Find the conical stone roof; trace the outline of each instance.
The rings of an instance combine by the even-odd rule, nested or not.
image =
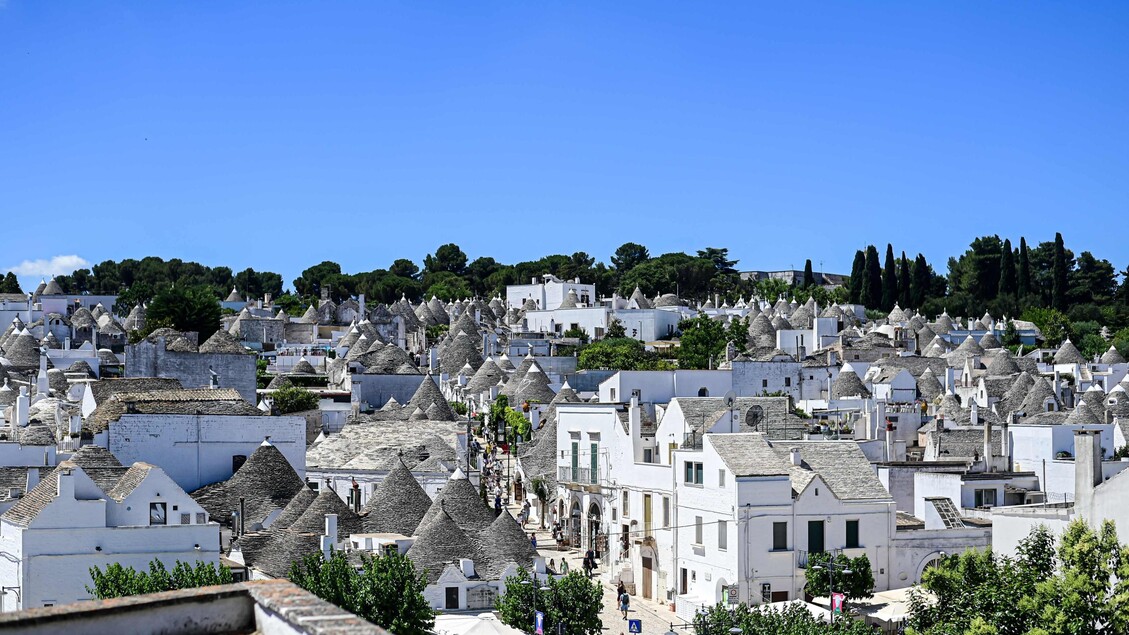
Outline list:
[[[1109,365],[1126,363],[1126,360],[1116,348],[1115,346],[1111,346],[1100,358],[1101,363]]]
[[[317,533],[324,534],[325,526],[325,515],[330,514],[337,514],[338,535],[336,539],[340,542],[346,540],[350,534],[363,532],[360,516],[355,512],[330,488],[323,488],[316,497],[306,509],[287,529],[297,533]]]
[[[528,569],[532,567],[533,561],[538,555],[530,540],[518,523],[507,511],[503,511],[479,537],[480,550],[484,556],[484,561],[480,575],[485,575],[487,579],[496,579],[511,564],[517,564]]]
[[[406,555],[413,563],[417,572],[423,572],[429,582],[435,584],[448,564],[458,564],[460,559],[469,558],[479,565],[484,557],[478,546],[441,505],[435,514],[425,520],[419,533]]]
[[[431,376],[427,374],[406,406],[413,410],[417,408],[425,412],[433,404],[437,405],[438,409],[436,413],[438,418],[434,420],[449,421],[455,421],[455,416],[450,406]]]
[[[293,525],[311,505],[319,494],[307,486],[300,489],[270,526],[271,530],[285,529]]]
[[[931,403],[939,395],[943,392],[943,387],[931,368],[927,367],[917,379],[917,384],[919,396],[924,400]]]
[[[241,468],[229,480],[201,488],[192,493],[192,497],[209,512],[212,519],[223,524],[231,524],[231,514],[239,509],[239,497],[244,497],[247,516],[245,522],[248,529],[256,522],[262,522],[274,509],[283,509],[305,484],[278,448],[268,442],[263,442],[250,456]]]
[[[868,398],[872,395],[865,386],[851,365],[845,364],[840,371],[832,386],[832,399],[844,399],[854,397]]]
[[[460,467],[456,469],[444,487],[439,492],[419,525],[426,528],[444,509],[463,530],[476,534],[489,526],[494,519],[493,511],[484,503],[477,490],[466,477]]]
[[[1008,376],[1021,372],[1018,364],[1010,352],[1006,349],[1002,349],[995,354],[988,364],[986,372],[988,376]]]
[[[453,377],[458,374],[464,365],[469,365],[473,369],[477,370],[483,363],[483,359],[477,348],[476,342],[469,337],[465,332],[459,332],[449,346],[443,351],[440,361],[440,367],[442,371]]]
[[[465,387],[466,394],[470,395],[474,395],[488,391],[492,387],[497,384],[504,374],[504,371],[494,362],[492,358],[487,358],[474,374],[468,381]]]
[[[1062,344],[1054,356],[1054,364],[1086,364],[1086,359],[1072,342],[1067,338]]]
[[[401,459],[381,482],[362,511],[364,529],[365,533],[393,533],[408,536],[414,535],[432,503],[431,499]]]
[[[990,331],[981,337],[978,345],[983,349],[996,349],[1001,347],[1002,345],[993,333]]]

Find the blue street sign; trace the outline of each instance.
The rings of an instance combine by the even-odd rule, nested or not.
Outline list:
[[[535,635],[543,635],[544,631],[544,613],[540,611],[535,611]]]
[[[640,619],[632,619],[628,620],[629,624],[629,632],[635,634],[642,634],[642,625]]]

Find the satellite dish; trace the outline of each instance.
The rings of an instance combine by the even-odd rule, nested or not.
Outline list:
[[[723,397],[727,408],[733,408],[736,402],[736,395],[734,391],[730,390]]]

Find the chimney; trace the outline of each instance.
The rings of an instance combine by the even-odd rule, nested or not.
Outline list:
[[[361,293],[362,294],[358,294],[358,300],[360,320],[366,319],[366,307],[365,294]]]
[[[474,578],[475,574],[473,560],[466,558],[460,558],[459,563],[460,569],[464,576],[468,578]]]
[[[334,543],[336,543],[338,534],[338,518],[337,514],[325,514],[325,536],[329,538]]]
[[[1100,430],[1076,430],[1074,438],[1075,464],[1075,508],[1079,515],[1085,518],[1091,516],[1094,490],[1102,481]]]
[[[70,336],[66,336],[64,340],[64,350],[70,350],[71,348],[71,338]]]
[[[26,427],[29,422],[29,412],[30,400],[26,386],[21,386],[19,390],[19,394],[16,399],[14,410],[14,423],[21,427]]]
[[[245,520],[246,516],[245,507],[245,501],[244,497],[239,497],[239,534],[240,536],[244,535],[245,531]]]
[[[993,462],[992,431],[992,425],[990,419],[985,418],[984,422],[983,455],[985,463],[985,472],[996,471]],[[972,400],[972,414],[974,418],[978,415],[978,407],[976,401]]]
[[[361,508],[361,494],[359,485],[354,479],[352,482],[353,506],[354,512],[359,513]]]
[[[893,461],[906,461],[906,440],[893,440]]]
[[[36,468],[28,468],[26,478],[25,493],[31,491],[40,481],[40,471]]]
[[[273,298],[271,293],[265,293],[264,295],[263,306],[266,308],[271,308],[272,304]]]
[[[1061,386],[1061,379],[1059,371],[1055,369],[1053,377],[1053,389],[1056,400],[1061,400],[1061,394],[1060,390]]]
[[[1006,471],[1012,472],[1012,464],[1009,428],[1014,423],[1015,413],[1010,411],[1002,423],[1001,440],[1001,453]]]
[[[57,484],[58,498],[65,500],[75,500],[74,478],[71,469],[63,469],[59,474]]]
[[[802,460],[800,450],[799,448],[794,447],[790,449],[790,457],[791,465],[796,466],[802,466]]]
[[[81,416],[76,414],[70,417],[69,428],[68,432],[73,435],[81,432]]]

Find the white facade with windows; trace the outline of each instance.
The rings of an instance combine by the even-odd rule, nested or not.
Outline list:
[[[116,563],[139,570],[148,570],[150,561],[158,559],[171,571],[177,561],[218,563],[220,543],[219,525],[210,521],[205,511],[158,467],[138,462],[130,468],[99,468],[98,483],[74,463],[64,462],[0,518],[0,610],[7,611],[74,602],[92,598],[85,586],[93,584],[88,569]]]
[[[509,306],[519,308],[528,300],[532,300],[541,311],[552,311],[560,306],[570,291],[575,291],[579,304],[590,305],[598,301],[595,285],[579,283],[579,279],[568,281],[564,281],[550,274],[542,275],[540,282],[536,277],[527,285],[511,285],[506,287],[506,300]]]

